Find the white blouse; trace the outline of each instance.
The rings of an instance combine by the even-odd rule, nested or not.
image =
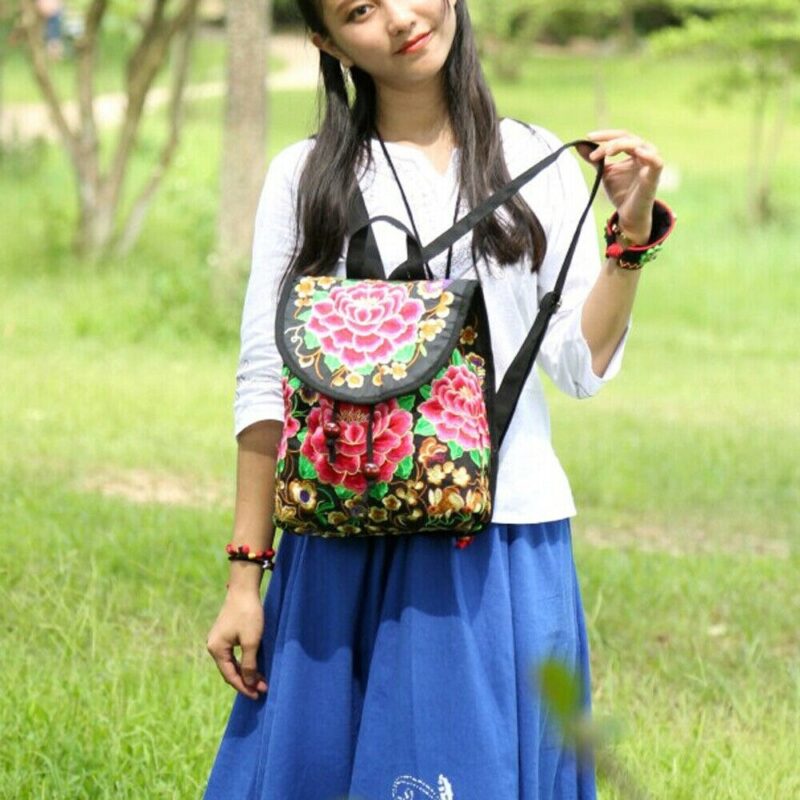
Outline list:
[[[590,351],[581,329],[582,306],[602,266],[594,218],[590,212],[583,227],[563,293],[562,304],[552,318],[535,365],[524,388],[501,449],[493,522],[532,523],[561,519],[576,514],[569,482],[552,448],[549,417],[539,370],[543,370],[561,390],[576,398],[589,398],[619,372],[631,321],[603,377],[593,374]],[[245,297],[241,327],[241,345],[234,405],[234,436],[258,420],[282,420],[281,360],[273,337],[278,282],[292,255],[297,222],[294,215],[297,180],[313,139],[305,139],[282,150],[270,163],[257,212],[251,271]],[[568,151],[521,189],[522,196],[538,217],[547,235],[547,253],[539,274],[530,272],[530,260],[503,267],[478,263],[490,325],[497,386],[533,323],[540,298],[553,286],[578,220],[588,198],[588,190],[574,154]],[[421,150],[409,145],[385,142],[409,202],[423,245],[452,226],[457,189],[459,149],[455,149],[445,175],[440,174]],[[373,164],[357,177],[370,215],[387,214],[412,227],[398,187],[378,140],[372,140]],[[532,131],[512,119],[503,119],[500,124],[506,161],[512,178],[562,145],[551,132],[535,125]],[[387,274],[407,258],[405,234],[380,221],[372,226]],[[454,244],[450,277],[476,277],[470,254],[471,233]],[[443,252],[429,263],[435,275],[443,277],[448,254]],[[344,277],[347,240],[335,273]]]

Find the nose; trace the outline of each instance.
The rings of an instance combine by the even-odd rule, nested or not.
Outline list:
[[[414,15],[410,7],[408,0],[384,0],[384,9],[387,19],[387,26],[389,34],[393,36],[399,35],[411,30],[414,23]]]

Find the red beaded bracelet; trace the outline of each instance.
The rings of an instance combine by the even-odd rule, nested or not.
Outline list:
[[[235,546],[233,543],[228,543],[225,547],[229,561],[239,560],[254,563],[258,563],[264,570],[274,570],[274,563],[275,551],[272,547],[261,551],[253,551],[247,544]]]
[[[607,258],[616,259],[619,266],[628,270],[637,270],[656,258],[667,238],[675,227],[676,217],[670,208],[660,200],[655,200],[652,213],[652,229],[650,241],[645,244],[637,245],[632,244],[624,234],[619,225],[619,215],[617,211],[607,220],[604,232],[606,247],[605,254]]]

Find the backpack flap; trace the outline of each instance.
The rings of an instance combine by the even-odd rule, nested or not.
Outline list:
[[[307,276],[285,284],[279,300],[276,317],[276,343],[285,365],[307,386],[336,400],[352,403],[374,404],[399,395],[413,392],[421,385],[430,381],[450,357],[464,326],[478,285],[478,281],[463,279],[456,280],[406,281],[341,278],[326,276]]]

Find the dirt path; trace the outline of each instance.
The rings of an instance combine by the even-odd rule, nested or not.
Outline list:
[[[268,84],[271,89],[298,89],[313,88],[317,86],[318,67],[317,52],[304,36],[293,34],[275,34],[270,41],[271,53],[286,63],[285,67],[268,78]],[[0,120],[0,141],[24,141],[36,138],[55,140],[58,134],[51,121],[49,112],[44,103],[7,104]],[[119,93],[98,96],[95,100],[95,114],[99,127],[112,126],[119,123],[123,117],[125,105],[125,94]],[[186,90],[187,101],[221,97],[226,88],[222,82],[189,85]],[[166,87],[156,87],[149,93],[146,108],[152,110],[165,105],[170,97]],[[71,101],[64,105],[65,115],[70,124],[74,125],[77,119],[77,105]]]

